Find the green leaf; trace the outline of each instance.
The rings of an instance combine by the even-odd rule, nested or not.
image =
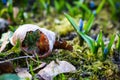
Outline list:
[[[120,37],[120,34],[118,34],[118,37]]]
[[[13,26],[9,25],[9,30],[14,32],[15,31],[17,27],[15,26]]]
[[[16,45],[14,46],[9,50],[5,52],[2,52],[0,55],[2,57],[4,57],[10,55],[11,53],[15,53],[19,54],[21,51],[20,44],[20,40],[18,38]]]
[[[105,61],[107,57],[108,53],[109,52],[107,47],[104,48],[103,57],[103,61]]]
[[[117,48],[119,51],[120,53],[120,34],[118,34],[118,39]]]
[[[54,77],[54,79],[52,80],[67,80],[66,76],[62,73],[62,74],[57,75],[59,76]]]
[[[92,26],[94,19],[95,19],[93,14],[92,13],[87,23],[84,28],[86,34],[87,33],[90,31],[90,30]]]
[[[73,15],[74,13],[74,8],[72,8],[72,6],[68,3],[66,3],[66,6],[69,12],[69,13]]]
[[[14,19],[13,16],[13,0],[8,0],[8,11],[9,15],[12,20]]]
[[[78,2],[74,2],[76,5],[84,10],[89,14],[91,13],[91,11],[86,5],[82,3],[77,1]]]
[[[102,32],[101,30],[96,40],[98,47],[99,45],[102,49],[102,53],[104,53],[104,47],[105,49],[103,38],[102,40],[103,34],[102,36]]]
[[[79,34],[79,28],[78,27],[72,18],[72,17],[65,13],[64,16],[65,14],[65,16],[71,24],[78,34]]]
[[[109,43],[107,49],[108,47],[108,52],[109,52],[114,42],[115,36],[116,35],[112,35],[112,36]]]
[[[58,1],[55,0],[54,2],[55,8],[59,13],[60,11],[60,6],[58,2]]]
[[[4,8],[0,10],[0,18],[3,14],[4,16],[4,13],[8,11],[7,8]]]
[[[23,47],[28,47],[28,50],[35,50],[36,48],[36,44],[35,43],[39,40],[40,36],[40,31],[38,30],[34,31],[27,32],[26,36],[23,42],[21,43],[25,46]]]
[[[105,49],[104,41],[102,39],[101,41],[102,53],[104,53],[104,47]]]
[[[21,44],[19,39],[18,38],[16,45],[11,48],[13,49],[8,50],[6,56],[12,53],[12,52],[16,53],[20,53],[21,49],[20,46],[21,48]]]
[[[21,80],[20,77],[19,77],[15,74],[4,74],[0,76],[0,80]]]
[[[45,9],[45,0],[39,0],[39,2],[41,5],[41,9]]]
[[[115,8],[116,10],[114,0],[108,0],[108,1],[110,4],[112,8],[112,12],[116,13],[115,12]]]
[[[102,31],[100,31],[99,35],[98,35],[96,40],[97,44],[102,45]]]
[[[86,41],[93,53],[97,51],[95,51],[96,43],[92,38],[88,36],[84,33],[79,31],[78,27],[75,23],[71,16],[70,16],[67,14],[65,14],[66,17],[69,21],[78,34],[80,36]]]
[[[93,53],[97,51],[95,51],[96,43],[92,38],[88,36],[84,33],[83,32],[79,32],[79,35],[81,35],[81,37],[85,40],[92,51]]]
[[[102,0],[97,9],[96,10],[96,14],[98,14],[102,9],[106,1],[107,0]]]

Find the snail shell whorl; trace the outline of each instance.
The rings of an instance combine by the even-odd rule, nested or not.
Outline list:
[[[11,44],[14,45],[15,45],[18,39],[19,39],[21,43],[23,42],[26,36],[26,33],[30,31],[34,31],[38,29],[44,34],[45,34],[48,39],[49,43],[49,49],[52,51],[54,43],[55,43],[55,33],[51,31],[44,28],[40,28],[39,26],[31,24],[25,24],[21,26],[14,32],[14,33],[10,40]]]

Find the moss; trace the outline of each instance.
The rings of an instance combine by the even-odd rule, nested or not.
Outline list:
[[[55,31],[60,35],[65,35],[72,31],[73,31],[73,29],[70,24],[67,20],[68,19],[64,18],[60,21],[60,24],[56,24],[55,27]]]

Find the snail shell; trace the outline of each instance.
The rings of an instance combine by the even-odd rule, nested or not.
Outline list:
[[[44,28],[40,28],[39,26],[31,24],[23,24],[25,25],[21,25],[14,33],[10,40],[11,44],[14,46],[19,38],[21,44],[24,40],[26,36],[27,32],[32,31],[40,30],[40,32],[42,32],[47,38],[49,42],[48,41],[49,45],[49,50],[52,51],[55,41],[55,33],[51,31]]]

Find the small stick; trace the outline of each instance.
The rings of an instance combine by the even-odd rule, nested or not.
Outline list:
[[[0,61],[0,63],[2,63],[15,60],[25,58],[31,58],[35,56],[20,56],[22,57],[17,57],[12,59],[8,59],[3,61]]]
[[[34,54],[34,57],[30,57],[30,59],[37,63],[41,63],[33,58],[36,56]],[[25,52],[24,52],[26,56],[30,56]]]

